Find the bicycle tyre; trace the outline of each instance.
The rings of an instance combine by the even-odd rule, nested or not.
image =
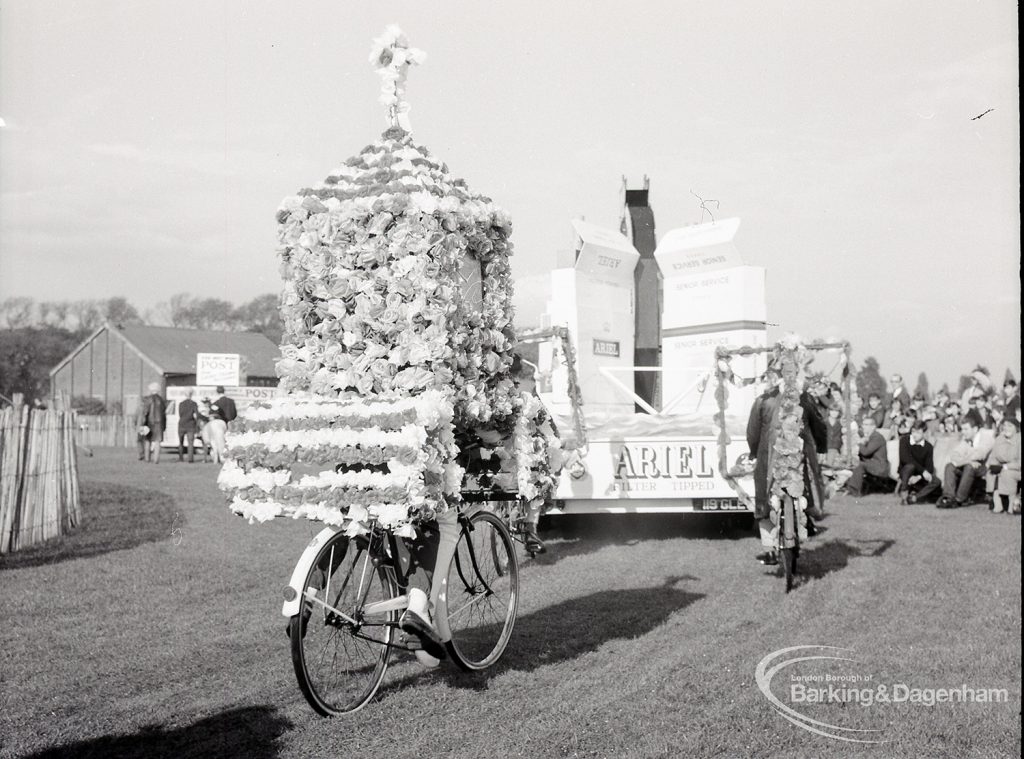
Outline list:
[[[447,584],[443,612],[446,617],[451,637],[445,645],[453,662],[465,671],[478,671],[490,667],[500,658],[508,644],[515,623],[519,592],[518,562],[513,540],[504,522],[492,512],[478,511],[470,517],[468,527],[464,526],[447,571]]]
[[[322,716],[336,716],[356,712],[374,697],[387,671],[398,612],[390,612],[357,629],[350,624],[328,621],[329,611],[309,601],[303,603],[299,614],[291,618],[289,628],[292,661],[300,690],[314,710]],[[353,618],[360,619],[360,581],[364,581],[363,603],[384,600],[398,595],[397,583],[385,566],[373,566],[372,558],[367,562],[368,540],[350,540],[340,532],[321,548],[307,576],[304,587],[317,589],[316,597]]]
[[[794,585],[795,567],[796,560],[794,548],[783,548],[781,552],[781,561],[783,568],[785,579],[785,587],[787,593],[791,591]]]
[[[785,588],[787,593],[791,591],[794,586],[796,567],[796,559],[799,548],[799,538],[798,525],[796,524],[797,512],[793,498],[787,493],[782,496],[783,517],[780,526],[780,538],[782,542],[782,547],[780,553],[780,560],[783,566],[783,572],[785,579]]]

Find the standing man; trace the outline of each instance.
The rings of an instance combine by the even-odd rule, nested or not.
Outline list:
[[[885,439],[877,430],[877,426],[874,416],[866,414],[862,421],[862,441],[858,450],[859,461],[846,484],[846,488],[849,494],[855,497],[859,497],[864,493],[866,475],[870,475],[877,480],[889,479],[889,466]]]
[[[943,494],[937,504],[937,508],[953,508],[967,505],[975,479],[985,473],[985,462],[992,447],[992,441],[984,435],[974,419],[969,414],[961,420],[961,440],[951,453],[945,468],[943,480]]]
[[[235,402],[225,394],[225,388],[222,386],[217,386],[215,390],[219,397],[215,402],[216,409],[219,409],[219,415],[227,425],[237,418],[237,412]]]
[[[770,521],[771,514],[770,493],[775,442],[779,434],[781,393],[781,377],[771,368],[767,375],[768,389],[754,401],[748,420],[746,433],[750,458],[755,461],[754,479],[755,491],[755,517],[758,521],[763,546],[769,549],[755,558],[763,564],[773,565],[778,563],[778,556],[770,549],[767,536],[772,528]],[[826,451],[828,429],[815,408],[814,402],[805,392],[801,392],[800,405],[803,413],[800,435],[803,444],[802,465],[807,503],[805,517],[821,518],[824,498],[817,453]]]
[[[166,427],[166,405],[164,399],[160,394],[161,387],[159,382],[153,382],[148,385],[149,394],[144,401],[144,424],[148,429],[147,439],[148,443],[147,460],[151,460],[154,464],[159,463],[163,434]]]
[[[899,454],[899,471],[901,503],[915,503],[928,500],[932,495],[938,492],[941,486],[935,474],[933,459],[933,445],[926,440],[927,421],[916,421],[911,429],[910,434],[900,437]],[[912,489],[918,485],[917,489]]]
[[[178,405],[178,452],[179,462],[183,461],[183,446],[186,438],[189,446],[189,463],[194,463],[194,452],[195,438],[199,428],[199,417],[198,406],[192,399],[194,391],[189,389],[184,400]]]
[[[902,375],[895,373],[890,378],[891,395],[887,405],[891,407],[893,401],[899,401],[901,410],[905,411],[910,407],[911,401],[911,396],[904,385]]]

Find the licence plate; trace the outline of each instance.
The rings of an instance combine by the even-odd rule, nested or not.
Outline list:
[[[735,498],[698,498],[694,500],[694,511],[735,511],[746,510],[746,507]]]

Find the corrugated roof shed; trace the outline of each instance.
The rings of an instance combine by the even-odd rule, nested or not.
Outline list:
[[[275,363],[280,356],[279,348],[264,335],[257,333],[183,329],[170,327],[138,326],[125,326],[117,329],[129,343],[155,363],[167,374],[194,374],[196,370],[196,353],[237,353],[243,356],[248,363],[247,375],[263,377],[276,377]]]

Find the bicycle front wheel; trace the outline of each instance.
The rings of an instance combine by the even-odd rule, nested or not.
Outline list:
[[[324,716],[335,716],[356,711],[372,699],[383,680],[389,661],[397,617],[394,611],[373,615],[364,614],[363,608],[368,604],[398,596],[398,588],[393,578],[384,566],[375,566],[369,540],[365,538],[349,539],[340,533],[323,546],[307,576],[304,587],[315,591],[314,600],[305,600],[298,615],[291,618],[289,631],[293,664],[300,689],[314,710]]]
[[[470,517],[469,524],[464,527],[447,572],[447,586],[444,610],[451,636],[447,649],[453,661],[463,669],[471,671],[486,669],[498,660],[506,648],[515,623],[519,591],[518,563],[513,541],[505,523],[494,514],[486,511],[479,511]]]

